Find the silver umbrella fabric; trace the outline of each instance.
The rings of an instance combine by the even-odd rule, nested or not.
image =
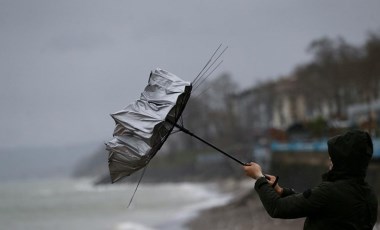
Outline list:
[[[192,86],[190,82],[186,82],[175,75],[164,70],[158,68],[151,72],[148,83],[138,100],[130,104],[124,109],[111,115],[115,122],[116,126],[113,134],[114,138],[110,141],[106,143],[106,148],[109,152],[108,162],[112,182],[116,182],[122,178],[131,174],[147,165],[161,147],[170,134],[183,111],[191,93]]]

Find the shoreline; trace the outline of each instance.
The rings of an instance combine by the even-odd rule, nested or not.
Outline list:
[[[218,182],[208,183],[210,182],[202,183],[189,183],[195,185],[200,185],[206,194],[203,199],[198,201],[193,204],[188,205],[183,207],[179,209],[177,214],[170,220],[164,223],[154,227],[153,229],[172,230],[188,230],[187,223],[197,218],[202,212],[216,207],[220,207],[226,205],[235,198],[230,192],[230,188],[226,187],[226,183],[222,182]]]
[[[186,196],[185,203],[181,203],[180,200],[177,200],[169,206],[156,209],[158,205],[153,205],[155,210],[144,210],[147,203],[143,205],[143,201],[136,196],[136,211],[141,214],[141,211],[155,219],[155,221],[150,220],[150,223],[144,222],[140,215],[120,222],[115,225],[117,230],[129,230],[133,229],[144,230],[188,230],[187,223],[192,220],[198,217],[202,211],[211,209],[215,207],[219,207],[228,204],[235,197],[230,193],[229,193],[224,182],[189,182],[177,183],[170,182],[166,183],[151,183],[141,184],[140,192],[144,194],[144,190],[150,190],[155,187],[161,189],[161,190],[166,187],[171,187],[177,191],[182,193]],[[166,194],[165,200],[171,200],[171,194]]]

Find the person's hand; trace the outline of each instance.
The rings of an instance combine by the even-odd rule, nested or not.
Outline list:
[[[273,187],[274,184],[276,180],[276,176],[266,174],[265,176],[269,184]],[[274,190],[275,190],[277,194],[281,196],[281,195],[283,192],[283,188],[278,185],[280,184],[276,183],[275,187],[274,185]]]
[[[265,176],[269,184],[273,187],[273,183],[274,184],[276,180],[276,176],[271,175],[267,174],[265,174]]]
[[[265,177],[264,176],[262,173],[261,166],[253,162],[250,163],[249,163],[244,166],[243,167],[245,171],[246,175],[256,180],[261,177]]]

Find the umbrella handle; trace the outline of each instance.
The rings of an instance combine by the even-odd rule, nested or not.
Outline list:
[[[234,157],[224,151],[220,149],[214,145],[199,137],[184,127],[175,123],[174,123],[167,119],[166,121],[172,124],[180,130],[185,133],[193,137],[194,137],[199,140],[213,148],[231,159],[243,166],[247,166],[251,164],[247,163],[245,163]],[[265,175],[265,178],[269,180],[270,179],[269,177]]]
[[[194,137],[199,140],[213,148],[223,154],[241,165],[246,166],[250,164],[246,163],[245,163],[234,157],[224,151],[220,149],[214,145],[199,137],[187,129],[182,126],[172,122],[168,120],[165,120],[172,124],[180,130],[185,133],[193,137]]]

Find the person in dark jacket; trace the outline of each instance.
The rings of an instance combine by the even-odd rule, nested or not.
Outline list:
[[[322,229],[347,230],[354,229],[367,230],[372,230],[377,220],[377,211],[378,203],[377,198],[371,188],[365,181],[367,168],[373,153],[373,146],[371,138],[367,132],[355,130],[332,138],[328,140],[328,151],[332,164],[329,171],[322,176],[323,182],[317,186],[302,193],[296,193],[294,190],[280,187],[275,181],[276,177],[268,175],[264,176],[259,165],[253,162],[244,167],[246,174],[256,180],[255,188],[263,205],[270,216],[274,218],[292,219],[295,218],[307,217],[304,224],[304,229],[310,230],[315,229]]]

